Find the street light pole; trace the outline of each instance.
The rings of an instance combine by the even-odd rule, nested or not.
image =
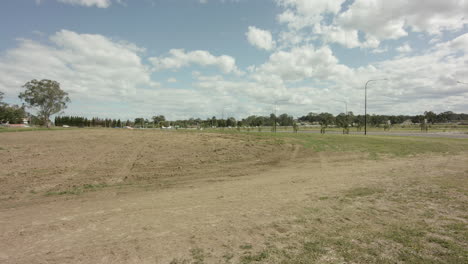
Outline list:
[[[276,133],[277,128],[275,127],[277,127],[276,122],[277,124],[277,106],[279,102],[283,102],[287,100],[275,100],[274,105],[275,103],[275,110],[274,117],[275,115],[274,124],[274,132]]]
[[[341,100],[335,100],[333,101],[341,102],[345,104],[345,114],[348,115],[347,105],[347,101]]]
[[[365,85],[365,135],[367,135],[367,87],[368,83],[375,81],[386,80],[387,80],[386,78],[384,79],[380,79],[368,80]]]

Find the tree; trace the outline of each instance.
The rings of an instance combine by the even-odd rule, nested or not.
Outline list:
[[[337,126],[343,128],[343,134],[349,134],[349,128],[351,121],[352,120],[350,116],[344,113],[340,113],[340,114],[336,116],[335,121]]]
[[[425,117],[429,123],[433,124],[435,123],[437,118],[437,114],[433,113],[435,112],[429,111],[425,111],[424,114]]]
[[[27,114],[24,108],[16,105],[10,105],[2,103],[0,105],[0,123],[6,123],[19,124],[23,122],[23,118],[26,118]]]
[[[166,120],[164,115],[156,115],[158,116],[153,116],[152,119],[155,126],[158,125],[159,125],[160,121],[161,122],[167,121]]]
[[[293,117],[285,113],[279,116],[278,119],[277,119],[280,126],[292,126],[293,124]]]
[[[140,127],[143,127],[144,122],[144,118],[135,118],[134,121],[135,126],[138,127],[136,126]]]
[[[44,79],[40,81],[34,79],[34,80],[28,82],[23,86],[26,90],[19,94],[19,98],[25,102],[29,108],[36,108],[38,111],[38,115],[49,128],[50,126],[50,121],[49,119],[51,115],[58,113],[65,109],[70,101],[67,93],[60,88],[60,84],[58,82]]]
[[[320,126],[321,124],[321,133],[324,134],[325,134],[325,131],[328,126],[333,124],[334,120],[334,116],[330,113],[322,113],[318,115],[319,121]]]

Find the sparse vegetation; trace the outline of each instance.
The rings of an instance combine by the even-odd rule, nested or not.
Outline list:
[[[3,174],[1,205],[8,209],[3,211],[6,220],[6,228],[15,231],[6,234],[16,247],[22,248],[24,236],[31,240],[33,246],[44,244],[43,236],[51,237],[46,244],[55,247],[87,248],[89,232],[96,233],[92,245],[101,251],[110,243],[126,249],[132,242],[131,252],[154,252],[154,262],[175,263],[462,263],[468,262],[466,217],[467,205],[466,186],[468,141],[464,139],[305,134],[295,133],[241,133],[227,129],[223,132],[215,130],[172,133],[142,130],[138,132],[104,129],[35,132],[34,146],[25,133],[4,134],[2,147],[10,154],[1,157],[8,174]],[[42,225],[25,227],[24,223],[30,221],[29,211],[33,211]],[[94,255],[80,251],[83,256],[93,259]],[[57,239],[71,236],[70,242]],[[120,258],[126,253],[113,252]],[[23,163],[32,158],[35,163]],[[52,252],[50,258],[60,258]],[[86,235],[76,232],[79,227]]]

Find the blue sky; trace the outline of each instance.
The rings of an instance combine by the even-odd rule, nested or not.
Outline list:
[[[358,113],[363,113],[363,85],[368,79],[389,78],[384,82],[374,82],[369,88],[369,112],[385,114],[419,114],[427,110],[442,111],[468,112],[468,86],[456,82],[468,82],[467,58],[468,36],[468,1],[447,0],[406,1],[362,0],[257,0],[134,0],[8,0],[0,2],[0,91],[4,92],[8,103],[20,103],[17,97],[22,85],[32,79],[52,79],[60,82],[63,89],[69,93],[72,101],[64,114],[121,118],[150,117],[160,113],[171,119],[220,116],[223,111],[236,117],[251,115],[266,115],[272,112],[274,100],[281,100],[279,111],[299,116],[311,112],[330,112],[337,114],[343,111],[343,100],[347,101],[349,110]]]

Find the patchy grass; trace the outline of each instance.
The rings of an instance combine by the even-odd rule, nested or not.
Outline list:
[[[399,157],[403,157],[425,153],[454,154],[468,150],[468,139],[445,138],[411,137],[360,135],[321,134],[293,133],[259,133],[255,132],[245,133],[237,133],[233,131],[212,131],[212,133],[227,133],[242,136],[253,139],[252,142],[259,142],[273,144],[283,144],[288,143],[299,144],[310,150],[317,152],[355,152],[368,153],[369,159],[378,160],[380,155],[387,155]]]
[[[455,188],[448,188],[444,185],[439,185],[439,179],[419,177],[402,184],[389,185],[384,189],[371,186],[350,188],[338,195],[312,198],[295,220],[282,223],[274,223],[269,227],[272,231],[265,244],[266,248],[255,254],[247,252],[239,258],[241,263],[468,263],[467,200],[467,196]],[[275,232],[277,225],[290,228],[284,232]],[[455,180],[453,184],[460,183],[457,178],[443,177],[448,181]]]
[[[245,244],[243,245],[242,245],[238,248],[245,250],[249,250],[253,248],[251,244]]]
[[[265,250],[254,254],[248,252],[240,258],[240,263],[245,264],[256,262],[260,262],[268,257],[268,252]]]
[[[203,249],[199,248],[193,248],[195,249],[191,249],[190,253],[191,253],[193,260],[192,264],[200,264],[204,263],[205,255]]]
[[[0,129],[0,133],[9,132],[21,132],[40,131],[51,131],[66,130],[70,130],[79,129],[75,127],[66,128],[58,127],[45,128],[47,127],[27,127],[23,128],[19,127],[18,128],[12,127],[3,127],[1,128]]]
[[[110,186],[102,182],[102,184],[85,184],[81,186],[77,187],[73,187],[72,189],[60,191],[49,191],[45,193],[45,196],[65,195],[78,195],[87,192],[96,191],[103,188],[108,187]]]
[[[350,198],[355,198],[359,197],[372,195],[377,193],[381,193],[385,191],[384,190],[379,188],[363,187],[358,187],[350,189],[345,193],[345,197]]]

